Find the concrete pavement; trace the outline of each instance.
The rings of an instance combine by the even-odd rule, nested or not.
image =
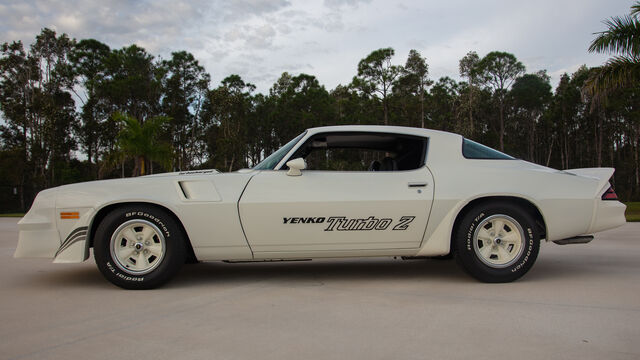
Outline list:
[[[175,279],[163,288],[149,291],[128,291],[119,289],[103,279],[92,260],[79,264],[53,264],[47,259],[16,259],[12,257],[17,241],[17,219],[0,218],[0,359],[105,359],[128,358],[168,359],[506,359],[640,359],[640,222],[599,234],[591,244],[562,246],[544,243],[535,267],[522,279],[511,284],[485,284],[477,282],[462,272],[453,261],[431,260],[404,261],[387,258],[326,260],[303,262],[227,264],[210,263],[185,266]]]

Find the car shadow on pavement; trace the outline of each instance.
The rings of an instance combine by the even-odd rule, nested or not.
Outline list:
[[[61,269],[54,266],[49,270],[41,270],[31,273],[22,272],[19,280],[21,287],[35,287],[42,289],[81,288],[107,288],[113,286],[104,279],[97,268],[89,266],[72,267],[68,267]]]
[[[186,265],[168,286],[175,287],[186,287],[210,284],[239,284],[244,282],[269,281],[286,282],[298,285],[329,282],[362,282],[387,280],[391,282],[397,281],[414,282],[419,284],[432,283],[480,283],[469,275],[453,260],[427,259],[403,260],[379,259],[349,259],[279,262],[229,263],[213,262]],[[600,275],[607,276],[602,268],[590,266],[588,262],[561,257],[556,259],[539,259],[532,269],[516,282],[539,282],[552,280],[565,281],[588,279]]]
[[[237,284],[245,282],[267,281],[286,282],[293,285],[303,285],[310,286],[327,282],[345,282],[356,281],[361,282],[386,280],[391,281],[416,281],[422,283],[426,281],[445,282],[465,282],[474,281],[463,272],[453,260],[436,260],[428,259],[406,260],[377,259],[371,260],[364,259],[342,260],[323,260],[279,262],[228,263],[218,262],[200,263],[185,266],[182,270],[170,284],[171,287],[188,287],[212,283]]]
[[[385,258],[370,258],[368,259],[341,259],[302,261],[246,262],[235,263],[215,262],[206,262],[187,265],[163,288],[186,288],[202,286],[241,285],[258,282],[267,282],[297,286],[320,286],[327,282],[337,283],[354,281],[360,283],[387,281],[394,283],[398,281],[411,282],[422,285],[426,283],[479,283],[468,275],[457,265],[455,260],[423,259],[404,260]],[[19,286],[57,289],[64,288],[113,288],[113,284],[108,283],[93,264],[79,265],[75,264],[61,268],[57,266],[33,272],[23,272],[19,280]],[[519,282],[534,282],[552,279],[576,280],[597,276],[600,270],[583,262],[574,262],[563,260],[542,258]]]
[[[225,263],[220,261],[185,265],[180,271],[164,288],[185,288],[202,286],[241,285],[258,282],[268,282],[285,283],[292,286],[312,286],[330,282],[334,283],[356,281],[361,283],[385,280],[392,282],[403,281],[408,282],[415,281],[422,284],[426,281],[437,282],[476,282],[458,267],[454,260],[417,259],[404,261],[399,259],[381,258],[367,258],[365,259],[339,259],[323,260]],[[85,264],[60,265],[56,264],[48,264],[43,268],[30,272],[22,272],[19,278],[14,278],[16,286],[22,288],[56,289],[67,288],[114,288],[88,260]]]

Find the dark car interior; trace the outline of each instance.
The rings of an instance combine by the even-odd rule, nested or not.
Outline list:
[[[427,145],[427,138],[387,133],[338,132],[317,134],[306,141],[294,154],[290,159],[301,157],[305,159],[309,170],[362,171],[396,171],[417,169],[425,164]]]

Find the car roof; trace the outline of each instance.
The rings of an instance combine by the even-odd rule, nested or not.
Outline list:
[[[379,132],[394,133],[427,137],[440,137],[444,138],[448,137],[452,138],[460,138],[461,135],[443,131],[428,129],[411,127],[397,126],[373,125],[340,125],[336,126],[329,126],[310,128],[306,130],[311,134],[314,134],[326,132],[337,132],[341,131],[354,132],[358,131],[365,132]]]

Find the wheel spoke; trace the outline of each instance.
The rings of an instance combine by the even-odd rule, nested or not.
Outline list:
[[[487,243],[490,243],[492,239],[491,236],[487,230],[484,227],[479,229],[477,237],[481,240],[483,241],[483,245],[487,245]]]
[[[118,257],[121,262],[127,262],[127,261],[133,254],[135,250],[129,247],[123,247],[118,250]]]
[[[140,252],[136,260],[136,268],[140,270],[143,270],[149,267],[149,263],[148,260],[147,255],[143,254],[143,252]]]
[[[501,238],[503,242],[511,244],[515,244],[514,245],[520,242],[520,237],[517,231],[512,231],[508,233],[503,237]]]
[[[510,260],[511,254],[502,246],[498,246],[498,252],[497,250],[499,260],[502,262],[504,262]]]
[[[491,255],[493,251],[491,246],[487,244],[485,244],[480,250],[481,255],[486,259],[489,260]]]
[[[148,250],[151,255],[155,255],[156,257],[160,257],[162,254],[163,249],[161,244],[153,244],[145,248]]]
[[[497,236],[504,231],[504,221],[501,219],[496,219],[496,220],[492,222],[492,229],[495,233],[495,236]]]
[[[129,245],[129,243],[135,243],[137,240],[137,235],[134,230],[135,229],[131,226],[121,231],[122,237],[124,237],[127,241],[127,245]]]
[[[151,227],[145,226],[142,231],[142,237],[143,241],[153,241],[152,237],[155,235],[155,232]]]

